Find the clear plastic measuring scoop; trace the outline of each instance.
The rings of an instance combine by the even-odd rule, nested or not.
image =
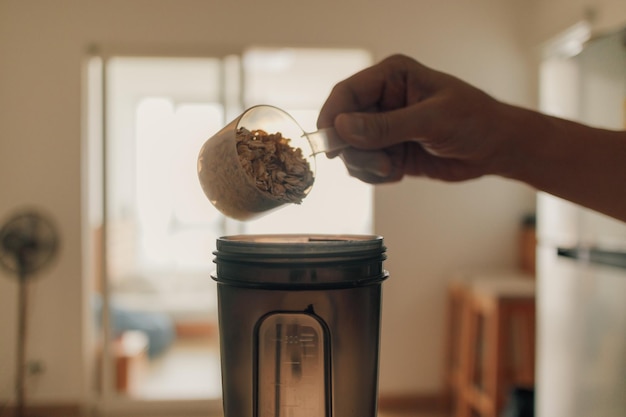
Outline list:
[[[331,127],[329,128],[318,129],[317,131],[305,133],[303,134],[308,140],[312,150],[312,154],[316,155],[320,153],[328,153],[338,151],[346,148],[350,146],[339,137],[335,129]]]
[[[311,190],[315,176],[315,155],[328,152],[335,152],[348,146],[338,136],[333,128],[323,129],[313,132],[305,132],[296,121],[286,112],[276,107],[267,105],[259,105],[248,109],[205,142],[199,152],[197,168],[200,183],[205,194],[213,205],[226,216],[239,220],[248,220],[258,217],[286,204],[293,203],[299,204]]]

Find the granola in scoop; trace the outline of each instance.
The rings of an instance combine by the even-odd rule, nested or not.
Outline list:
[[[244,128],[239,128],[237,132],[237,151],[242,167],[255,181],[257,188],[264,192],[269,194],[277,201],[300,204],[314,181],[314,176],[307,161],[303,155],[301,149],[290,146],[290,139],[284,138],[280,132],[270,134],[260,129],[250,131]]]

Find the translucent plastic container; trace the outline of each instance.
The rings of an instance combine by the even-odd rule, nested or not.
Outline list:
[[[267,105],[258,105],[248,109],[205,142],[199,152],[197,171],[202,189],[212,204],[226,216],[243,221],[256,218],[286,204],[301,203],[311,190],[315,176],[315,155],[320,153],[339,150],[347,146],[337,135],[333,128],[306,133],[288,113],[278,108]],[[288,143],[284,146],[280,146],[281,152],[260,147],[261,140],[250,142],[241,140],[246,136],[244,132],[257,132],[256,138],[279,134]],[[256,157],[253,161],[247,159],[244,155]],[[261,135],[258,131],[264,131],[267,135]],[[241,145],[248,153],[242,153]],[[255,147],[250,149],[245,144]]]

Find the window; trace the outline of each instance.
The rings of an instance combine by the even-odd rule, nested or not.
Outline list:
[[[279,107],[291,114],[306,132],[313,132],[316,128],[316,120],[319,111],[334,84],[370,64],[372,60],[368,52],[357,49],[349,50],[269,48],[252,48],[243,55],[244,103],[246,108],[256,104],[269,104]],[[316,179],[312,190],[302,205],[291,205],[245,225],[245,233],[285,233],[292,232],[315,233],[372,233],[372,188],[348,175],[343,164],[338,158],[331,160],[320,154],[316,159]]]

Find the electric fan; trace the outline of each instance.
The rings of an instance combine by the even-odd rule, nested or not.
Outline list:
[[[25,357],[26,346],[27,300],[27,283],[31,277],[48,265],[54,258],[58,251],[59,241],[56,229],[52,221],[46,216],[34,210],[23,210],[10,217],[0,228],[0,265],[17,278],[19,291],[18,306],[18,322],[16,374],[16,417],[24,416],[24,401],[25,385],[24,380],[26,364]]]

